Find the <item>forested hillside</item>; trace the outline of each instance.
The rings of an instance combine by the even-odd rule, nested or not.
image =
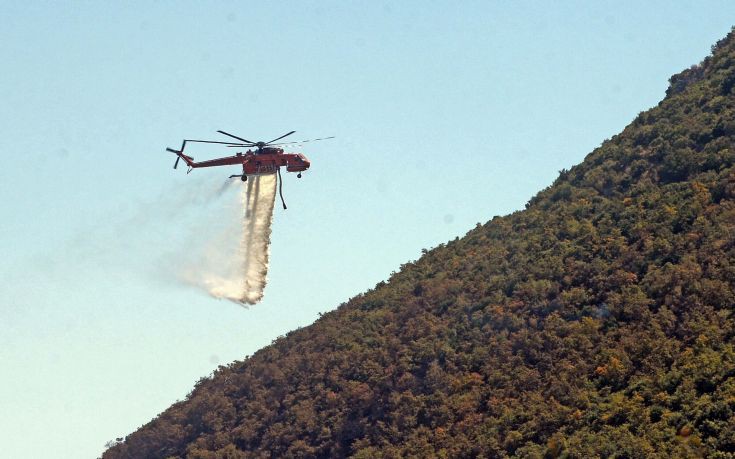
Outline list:
[[[106,452],[104,458],[378,457],[596,457],[735,458],[735,54],[735,36],[731,32],[702,63],[672,77],[665,99],[602,145],[531,200],[525,210],[478,225],[465,236],[429,251],[368,292],[356,297],[308,327],[290,333],[249,358],[218,369],[213,377],[201,380],[191,394]]]

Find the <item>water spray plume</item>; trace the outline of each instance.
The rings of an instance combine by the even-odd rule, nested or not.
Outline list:
[[[265,286],[268,267],[271,229],[276,191],[276,175],[267,175],[259,177],[254,177],[247,183],[247,189],[243,195],[243,203],[245,207],[245,216],[242,246],[245,255],[244,262],[245,283],[241,302],[253,304],[261,300]]]
[[[238,216],[233,225],[229,225],[216,237],[209,240],[195,266],[190,266],[182,276],[187,283],[203,288],[213,297],[226,299],[242,304],[255,304],[262,299],[267,279],[270,239],[277,183],[275,174],[262,176],[251,177],[244,183],[237,181],[233,186],[241,187],[240,200],[236,208]]]

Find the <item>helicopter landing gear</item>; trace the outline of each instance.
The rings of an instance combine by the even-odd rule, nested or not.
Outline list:
[[[244,183],[245,182],[247,181],[247,177],[244,173],[241,177],[241,179]]]
[[[299,172],[297,175],[297,178],[301,178],[302,176],[303,175]]]

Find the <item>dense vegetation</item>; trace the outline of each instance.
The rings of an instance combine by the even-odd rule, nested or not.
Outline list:
[[[104,454],[106,458],[377,457],[678,457],[735,458],[735,92],[735,36],[731,32],[702,63],[672,77],[667,96],[658,106],[639,115],[622,133],[609,140],[531,200],[525,210],[477,226],[464,237],[425,253],[417,262],[404,265],[390,280],[321,317],[314,325],[292,332],[244,361],[218,368],[213,377],[201,380],[186,400],[178,403]]]

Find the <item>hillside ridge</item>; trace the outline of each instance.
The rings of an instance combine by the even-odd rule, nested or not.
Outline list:
[[[186,400],[177,403],[103,454],[105,458],[384,457],[735,457],[735,93],[735,33],[729,33],[703,62],[671,77],[665,99],[641,115],[530,200],[525,209],[479,225],[463,236],[426,252],[368,292],[356,296],[307,327],[291,332],[243,361],[220,367],[211,378],[201,379]]]

